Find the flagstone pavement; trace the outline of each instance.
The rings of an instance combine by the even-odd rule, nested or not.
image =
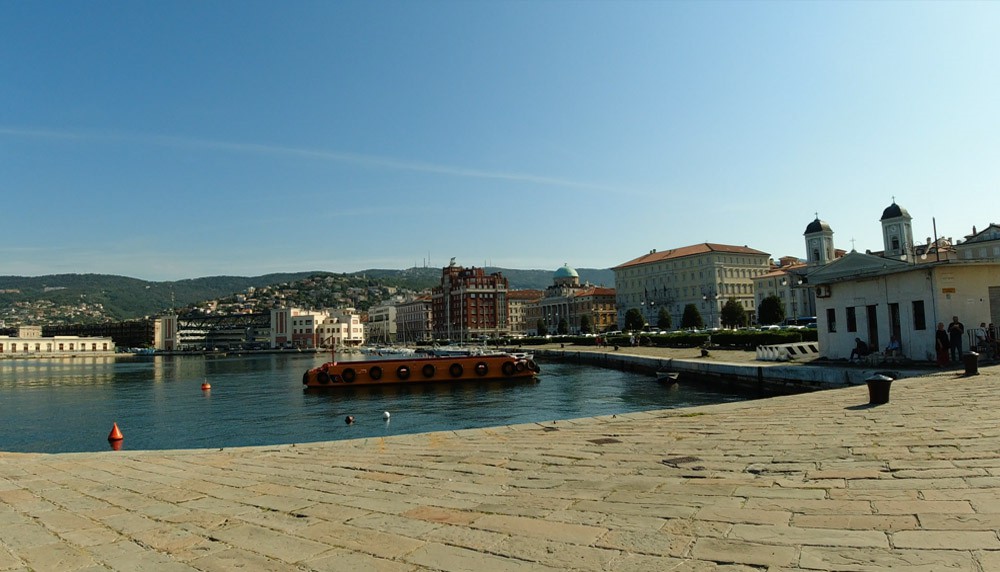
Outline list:
[[[872,407],[862,386],[729,404],[493,428],[332,442],[218,450],[134,451],[55,455],[0,453],[0,570],[79,571],[228,571],[233,570],[518,571],[539,570],[630,571],[947,570],[996,571],[1000,563],[1000,367],[988,366],[972,377],[952,369],[892,382],[890,403]]]

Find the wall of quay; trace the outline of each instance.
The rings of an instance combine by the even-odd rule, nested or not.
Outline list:
[[[922,375],[927,372],[920,371],[873,368],[841,367],[824,365],[757,363],[729,363],[717,361],[650,357],[611,352],[573,351],[562,349],[542,349],[534,351],[536,358],[566,362],[655,375],[659,372],[674,372],[679,374],[679,380],[709,382],[722,385],[784,393],[796,393],[864,384],[867,379],[876,374],[882,374],[897,379]]]

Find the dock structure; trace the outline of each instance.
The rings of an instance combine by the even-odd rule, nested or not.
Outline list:
[[[872,406],[864,384],[729,404],[500,427],[334,442],[213,450],[47,454],[0,453],[0,570],[435,570],[752,571],[771,570],[1000,570],[1000,426],[1000,368],[989,364],[973,375],[950,369],[892,381],[889,403]]]

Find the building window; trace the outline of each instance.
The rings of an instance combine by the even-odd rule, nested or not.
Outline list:
[[[846,310],[846,314],[847,332],[857,332],[856,313],[856,307],[847,307]]]
[[[826,310],[827,326],[828,332],[832,333],[836,333],[836,320],[835,309],[831,308]]]
[[[918,301],[912,301],[912,307],[914,326],[914,330],[926,330],[926,320],[924,306],[924,301],[920,300]]]

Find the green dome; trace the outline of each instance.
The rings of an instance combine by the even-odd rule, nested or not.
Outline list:
[[[564,264],[564,266],[556,270],[554,274],[554,279],[565,278],[579,278],[579,275],[576,270],[568,266],[568,264]]]

